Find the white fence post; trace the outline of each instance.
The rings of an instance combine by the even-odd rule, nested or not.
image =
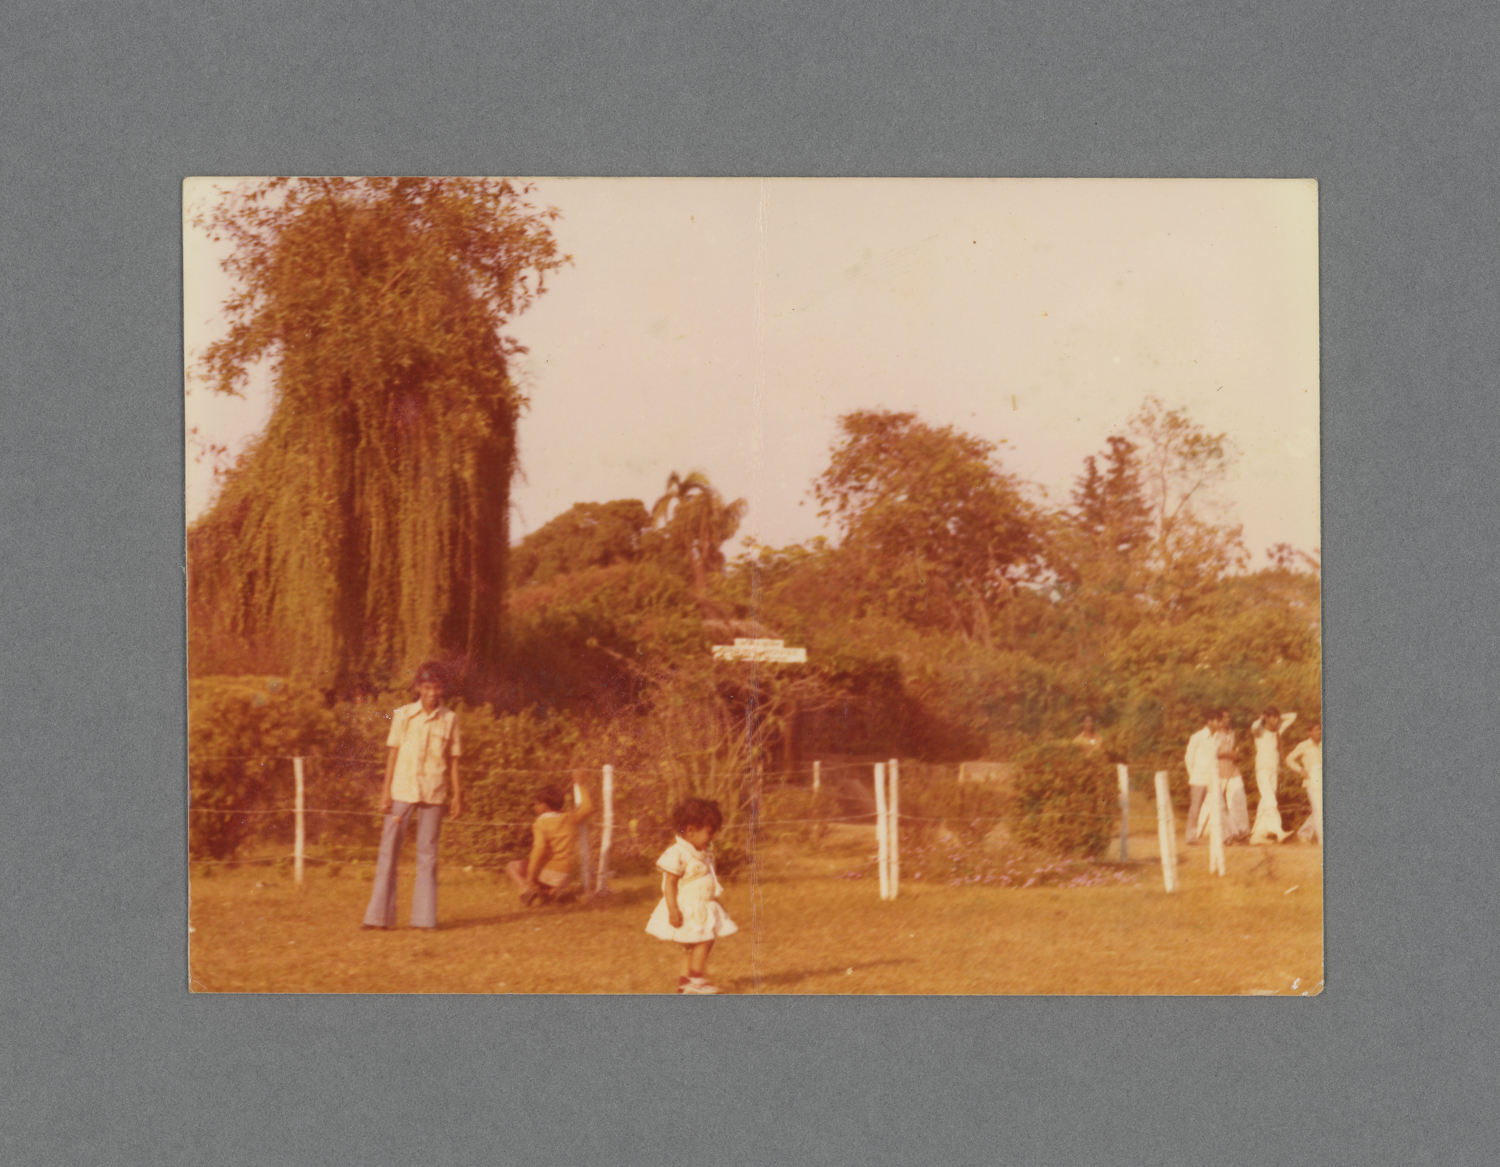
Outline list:
[[[877,854],[880,900],[890,899],[888,816],[885,788],[885,765],[877,762],[874,766],[874,786],[876,809],[876,820]]]
[[[899,820],[899,761],[893,758],[889,761],[888,779],[889,783],[888,800],[889,870],[890,898],[895,899],[899,891],[900,867]]]
[[[592,867],[590,851],[589,833],[587,821],[577,824],[577,849],[579,857],[580,879],[583,891],[587,893],[593,891]],[[579,785],[575,782],[573,789],[575,809],[582,799],[582,791]]]
[[[301,755],[293,757],[295,790],[294,797],[295,818],[294,839],[294,878],[299,885],[304,879],[305,835],[305,796],[304,759]]]
[[[614,774],[612,765],[604,765],[601,784],[602,816],[601,839],[598,867],[597,890],[601,892],[607,890],[609,853],[611,849],[614,825],[613,783]]]
[[[1129,833],[1129,776],[1128,767],[1120,763],[1117,767],[1121,813],[1120,860],[1123,864],[1129,861],[1128,839]]]
[[[815,760],[813,764],[813,772],[812,791],[816,797],[820,789],[820,772],[821,762]]]
[[[1209,786],[1209,871],[1223,876],[1227,871],[1224,844],[1223,813],[1224,805],[1224,782],[1215,774]]]
[[[1163,877],[1166,892],[1176,892],[1178,885],[1177,860],[1175,846],[1175,818],[1170,799],[1167,771],[1158,771],[1155,775],[1159,844]]]

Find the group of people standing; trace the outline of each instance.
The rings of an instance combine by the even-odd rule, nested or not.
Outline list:
[[[1185,840],[1189,846],[1198,844],[1210,821],[1214,799],[1218,800],[1225,844],[1263,845],[1284,842],[1293,835],[1284,825],[1277,800],[1283,735],[1297,718],[1295,713],[1284,714],[1271,705],[1249,727],[1255,751],[1255,774],[1259,797],[1253,826],[1249,818],[1244,781],[1239,771],[1235,736],[1229,711],[1223,708],[1208,711],[1204,726],[1189,738],[1185,759],[1191,793]],[[1301,776],[1311,811],[1296,833],[1301,840],[1322,842],[1322,790],[1321,725],[1314,720],[1307,737],[1284,758],[1289,768]]]
[[[1255,753],[1255,774],[1259,797],[1253,826],[1249,816],[1245,785],[1238,766],[1237,745],[1229,709],[1220,707],[1207,710],[1204,726],[1189,738],[1185,759],[1191,794],[1185,839],[1189,846],[1198,844],[1210,821],[1213,797],[1217,796],[1225,843],[1260,845],[1286,842],[1294,833],[1285,829],[1277,798],[1280,772],[1282,737],[1297,719],[1297,713],[1284,713],[1269,705],[1249,727]],[[1322,843],[1322,791],[1321,724],[1312,721],[1307,735],[1284,759],[1288,767],[1300,776],[1309,801],[1310,814],[1295,833],[1301,841]],[[1105,749],[1093,715],[1086,715],[1074,742],[1087,750]]]

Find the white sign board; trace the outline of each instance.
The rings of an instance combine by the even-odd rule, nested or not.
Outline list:
[[[734,645],[712,645],[713,659],[789,663],[807,663],[806,649],[802,647],[788,648],[784,646],[784,641],[777,639],[736,638]]]

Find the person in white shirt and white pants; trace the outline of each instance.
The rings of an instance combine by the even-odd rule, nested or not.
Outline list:
[[[1275,707],[1268,707],[1250,729],[1255,746],[1255,774],[1260,797],[1250,840],[1253,846],[1285,841],[1291,834],[1283,828],[1277,800],[1280,757],[1279,752],[1280,736],[1296,719],[1296,713],[1281,714]]]
[[[1289,767],[1304,776],[1304,785],[1310,802],[1310,814],[1307,820],[1298,830],[1298,838],[1311,842],[1315,837],[1320,845],[1323,841],[1322,812],[1322,735],[1320,722],[1313,722],[1309,729],[1309,738],[1300,743],[1288,756],[1286,760]]]
[[[1186,843],[1194,846],[1200,838],[1200,814],[1210,788],[1217,786],[1217,733],[1223,714],[1222,710],[1209,710],[1204,727],[1193,734],[1188,743],[1185,759],[1190,791],[1190,803],[1186,827]]]

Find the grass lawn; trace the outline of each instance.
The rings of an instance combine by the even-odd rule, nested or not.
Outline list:
[[[899,899],[880,902],[873,867],[873,832],[863,827],[836,832],[817,846],[778,844],[766,848],[758,881],[747,872],[728,886],[722,901],[742,930],[717,944],[708,968],[725,992],[876,994],[1304,994],[1322,990],[1322,846],[1230,848],[1226,877],[1207,874],[1207,847],[1184,849],[1180,892],[1165,894],[1155,853],[1154,820],[1130,838],[1131,865],[1098,868],[1111,881],[1101,886],[1000,887],[917,878],[921,859],[905,857]],[[370,867],[311,868],[300,887],[285,867],[193,868],[191,882],[190,985],[206,992],[657,993],[675,988],[679,950],[644,934],[644,924],[661,891],[658,877],[615,877],[610,895],[570,906],[523,910],[503,875],[445,867],[440,871],[439,930],[359,931],[370,888]],[[409,868],[400,883],[403,921],[411,893]]]

